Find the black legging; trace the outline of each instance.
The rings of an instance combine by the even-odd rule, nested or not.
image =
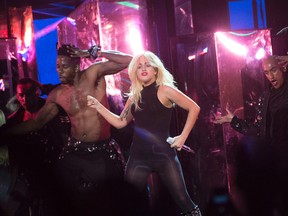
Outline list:
[[[196,205],[191,199],[189,195],[185,184],[182,170],[181,165],[179,161],[177,156],[172,158],[162,153],[162,156],[157,159],[149,160],[144,161],[136,160],[130,157],[127,163],[127,166],[125,172],[125,177],[127,181],[136,186],[139,190],[144,191],[147,184],[148,176],[153,172],[157,173],[162,181],[168,189],[172,196],[175,201],[183,212],[191,211]]]

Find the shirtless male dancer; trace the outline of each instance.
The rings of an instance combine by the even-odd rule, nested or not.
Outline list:
[[[69,116],[71,124],[71,132],[67,136],[67,143],[59,157],[56,175],[59,181],[59,186],[56,190],[62,191],[58,197],[60,205],[59,215],[94,215],[101,202],[101,197],[97,197],[97,189],[104,183],[122,178],[123,172],[123,158],[116,142],[110,138],[110,126],[108,122],[92,108],[87,105],[87,96],[91,95],[101,102],[104,106],[109,107],[106,92],[106,84],[104,76],[117,73],[126,68],[132,59],[131,55],[116,51],[111,51],[101,50],[99,46],[94,46],[88,50],[82,50],[69,45],[64,44],[56,50],[58,55],[56,65],[61,84],[52,91],[48,96],[45,105],[41,108],[36,117],[30,120],[14,126],[0,130],[0,135],[15,134],[23,134],[39,129],[56,116],[59,111],[57,105],[63,108]],[[86,69],[80,71],[80,57],[89,57],[89,55],[94,59],[101,57],[108,60],[94,63]]]

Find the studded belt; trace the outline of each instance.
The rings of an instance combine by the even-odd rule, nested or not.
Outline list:
[[[67,139],[67,143],[66,144],[63,148],[58,158],[62,159],[68,154],[74,152],[87,152],[89,153],[97,151],[104,151],[108,153],[110,158],[113,160],[120,160],[122,164],[126,162],[125,161],[120,148],[118,144],[115,140],[111,139],[107,139],[99,141],[93,142],[85,142],[81,141],[69,136]]]

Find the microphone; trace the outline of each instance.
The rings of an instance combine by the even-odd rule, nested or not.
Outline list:
[[[195,151],[193,150],[189,147],[185,145],[183,145],[182,148],[183,150],[191,153],[195,154]],[[166,141],[166,142],[170,144],[170,145],[174,143],[175,139],[176,138],[168,137]]]

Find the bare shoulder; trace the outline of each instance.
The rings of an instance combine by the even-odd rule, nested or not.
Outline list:
[[[166,98],[170,101],[172,101],[177,104],[181,102],[181,101],[185,101],[188,102],[188,100],[191,101],[191,99],[181,91],[177,88],[172,86],[165,85],[161,85],[161,87],[159,87],[159,90],[158,95]]]
[[[172,102],[174,97],[173,95],[175,95],[176,89],[170,86],[167,85],[163,85],[163,84],[159,86],[158,92],[157,95],[158,93],[158,98],[163,105],[170,108],[172,106]]]
[[[166,95],[167,95],[177,92],[178,90],[174,87],[168,86],[170,85],[161,84],[159,87],[159,93]]]
[[[53,102],[51,103],[55,102],[56,103],[57,98],[58,94],[59,96],[63,90],[64,85],[63,87],[63,85],[60,85],[55,88],[49,93],[46,101],[49,102]]]

